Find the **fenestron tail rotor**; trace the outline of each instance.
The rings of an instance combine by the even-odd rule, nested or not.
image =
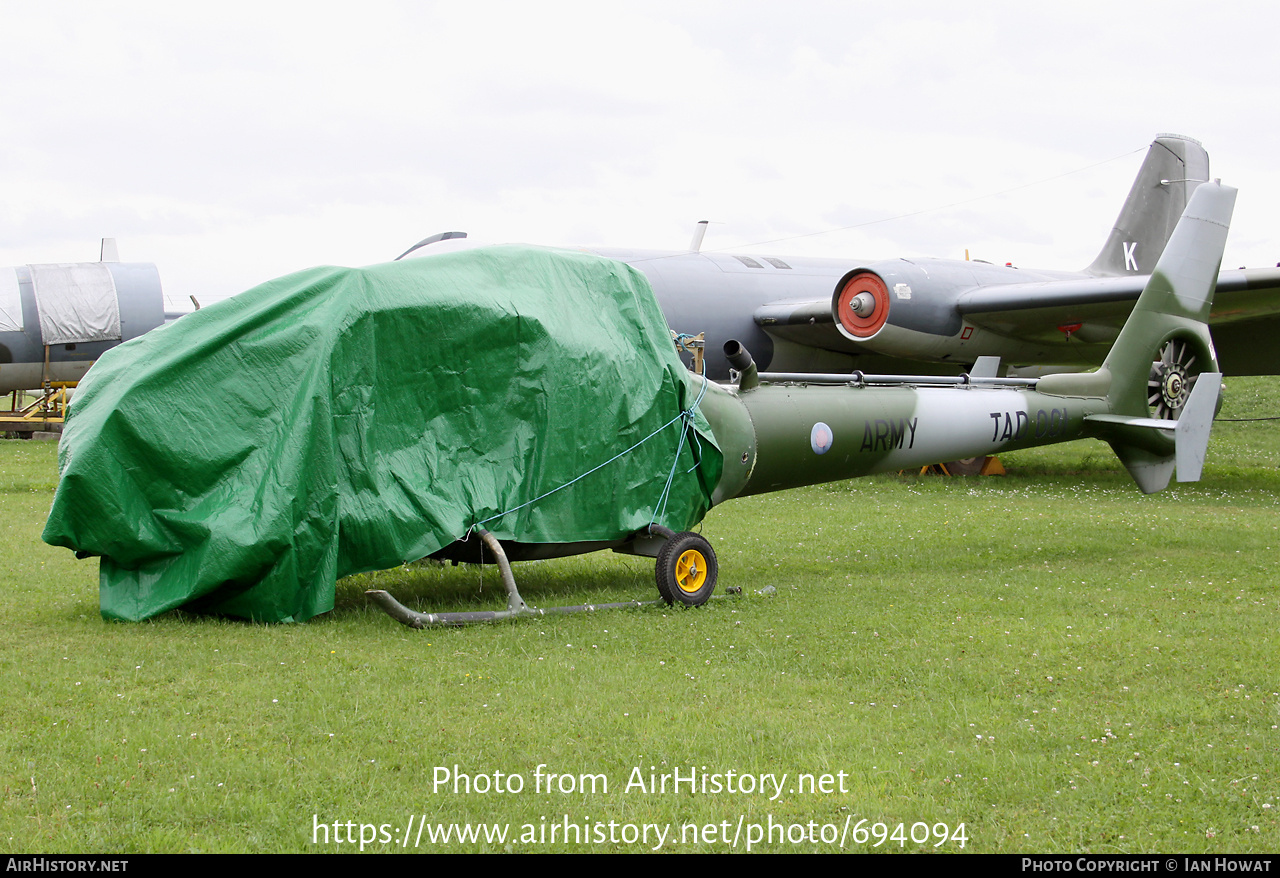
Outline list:
[[[1073,380],[1080,390],[1104,394],[1108,411],[1085,416],[1088,433],[1109,443],[1143,491],[1150,494],[1166,487],[1176,467],[1180,482],[1199,478],[1220,389],[1220,377],[1207,324],[1237,192],[1215,181],[1196,187],[1129,318],[1098,373],[1099,390],[1088,387],[1080,376],[1063,376],[1061,384],[1045,383],[1056,376],[1048,376],[1037,385],[1040,391],[1069,390]]]
[[[1196,353],[1186,339],[1175,338],[1167,341],[1161,349],[1160,358],[1152,364],[1148,385],[1148,403],[1152,417],[1165,420],[1178,420],[1198,376]]]

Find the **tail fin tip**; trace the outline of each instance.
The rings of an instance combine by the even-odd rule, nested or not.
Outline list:
[[[1153,141],[1103,248],[1086,271],[1090,274],[1102,276],[1123,276],[1149,273],[1165,249],[1170,236],[1195,189],[1209,178],[1209,156],[1199,141],[1181,135],[1160,134]]]

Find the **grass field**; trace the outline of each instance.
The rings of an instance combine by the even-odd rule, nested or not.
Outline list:
[[[1101,443],[1079,443],[1008,456],[1006,478],[879,477],[736,501],[712,512],[702,530],[719,552],[722,583],[745,591],[696,610],[646,609],[445,630],[409,631],[368,605],[363,590],[382,586],[421,611],[502,607],[496,569],[416,565],[340,581],[335,612],[305,624],[268,626],[172,614],[144,624],[105,623],[97,613],[97,564],[39,542],[57,476],[54,443],[0,441],[0,610],[6,623],[0,635],[0,847],[11,852],[353,851],[364,850],[479,851],[711,851],[762,851],[919,850],[998,852],[1259,852],[1280,849],[1280,688],[1276,667],[1277,572],[1280,565],[1280,422],[1218,423],[1203,481],[1143,497]],[[655,598],[651,562],[606,553],[515,568],[524,598],[537,605]],[[1222,418],[1280,416],[1280,396],[1265,379],[1230,380]],[[663,793],[648,783],[674,771],[700,780]],[[471,825],[478,838],[431,839],[451,824]]]

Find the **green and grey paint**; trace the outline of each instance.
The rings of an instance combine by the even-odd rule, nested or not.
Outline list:
[[[1040,379],[1033,388],[975,385],[944,387],[913,384],[909,378],[890,386],[864,386],[853,379],[843,386],[761,381],[750,365],[736,388],[709,383],[702,406],[724,454],[725,467],[714,502],[736,497],[1089,437],[1107,440],[1145,491],[1161,490],[1172,473],[1181,425],[1151,417],[1148,386],[1165,346],[1175,341],[1191,346],[1202,374],[1215,385],[1202,393],[1216,403],[1220,375],[1206,324],[1236,192],[1215,182],[1197,188],[1129,319],[1102,367],[1096,372],[1053,375]],[[815,444],[815,426],[828,428],[829,440]],[[1194,434],[1207,440],[1207,424]]]

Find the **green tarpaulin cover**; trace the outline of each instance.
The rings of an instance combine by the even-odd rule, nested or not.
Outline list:
[[[661,507],[664,487],[675,472],[659,523],[682,531],[704,516],[723,462],[704,419],[678,417],[695,403],[700,384],[681,365],[652,292],[641,274],[620,263],[584,254],[523,247],[473,249],[359,269],[320,267],[264,284],[107,352],[81,383],[60,444],[60,482],[44,533],[44,541],[100,557],[100,594],[103,616],[137,621],[176,607],[267,621],[303,620],[332,609],[335,579],[357,572],[392,567],[447,547],[485,519],[522,507],[483,525],[498,537],[536,544],[618,539],[647,526]],[[657,432],[655,436],[579,481],[572,481]]]

